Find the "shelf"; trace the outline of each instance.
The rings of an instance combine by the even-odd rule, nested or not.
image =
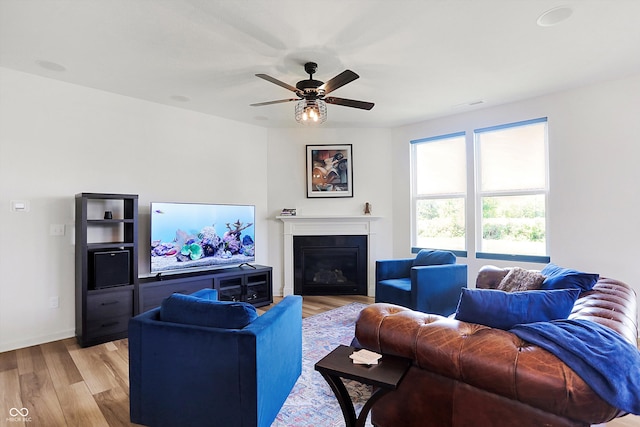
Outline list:
[[[123,285],[110,287],[99,289],[88,289],[87,291],[87,295],[94,295],[109,294],[113,292],[114,291],[130,291],[134,289],[134,285],[132,284],[128,284],[130,285]]]
[[[95,243],[87,243],[87,249],[91,251],[102,249],[123,248],[133,248],[135,245],[135,243],[129,242],[99,242]]]
[[[128,224],[132,224],[136,221],[133,219],[88,219],[87,222],[88,225],[107,225]]]
[[[263,280],[259,281],[249,281],[247,282],[247,286],[255,286],[264,285],[268,283],[266,280]]]
[[[138,200],[138,194],[120,194],[98,193],[81,193],[76,196],[81,197],[88,199],[105,200],[111,199],[120,200],[129,199],[133,199]]]
[[[128,319],[137,313],[138,269],[138,196],[130,194],[94,193],[80,193],[75,195],[75,260],[76,266],[75,313],[76,337],[80,346],[84,347],[126,337]],[[109,210],[115,218],[104,219],[103,214]]]
[[[280,220],[284,222],[289,221],[321,220],[332,221],[342,221],[340,220],[348,221],[371,220],[378,220],[383,218],[380,216],[368,215],[361,214],[359,215],[294,215],[276,216],[275,218]]]

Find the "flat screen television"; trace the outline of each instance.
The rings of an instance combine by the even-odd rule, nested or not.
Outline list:
[[[255,206],[248,205],[157,202],[151,202],[151,230],[150,273],[180,273],[191,270],[205,270],[236,266],[255,261]]]

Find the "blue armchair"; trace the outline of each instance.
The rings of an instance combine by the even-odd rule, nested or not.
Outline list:
[[[456,258],[454,254],[448,251],[430,250],[422,249],[415,258],[384,260],[376,261],[376,292],[375,301],[395,304],[423,312],[447,316],[455,312],[461,293],[461,289],[467,287],[467,266],[463,264],[455,264]]]
[[[249,303],[217,302],[217,290],[205,289],[190,295],[174,294],[163,302],[162,306],[131,318],[129,326],[130,392],[130,416],[133,423],[151,426],[244,426],[268,427],[272,423],[301,373],[302,363],[302,300],[300,296],[288,296],[275,306],[259,317]]]

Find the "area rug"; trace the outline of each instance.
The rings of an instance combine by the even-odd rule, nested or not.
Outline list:
[[[367,305],[360,303],[352,303],[345,306],[303,319],[302,334],[303,350],[302,373],[271,427],[341,427],[345,425],[341,410],[334,394],[324,379],[314,368],[315,363],[321,359],[340,344],[349,345],[354,338],[355,322],[360,312]],[[345,381],[345,385],[352,399],[357,415],[371,394],[371,387],[354,381]]]

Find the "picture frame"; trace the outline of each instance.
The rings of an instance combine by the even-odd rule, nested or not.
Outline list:
[[[325,145],[306,145],[306,174],[307,198],[332,198],[353,197],[353,179],[352,144],[329,144]]]

